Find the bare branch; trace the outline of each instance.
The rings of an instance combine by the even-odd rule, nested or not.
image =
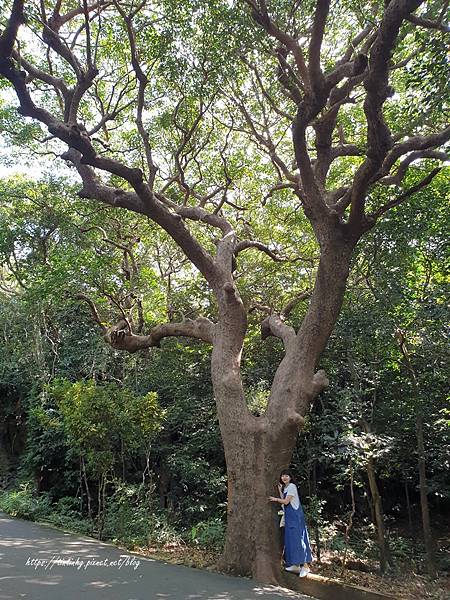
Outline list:
[[[82,300],[88,304],[91,310],[92,315],[94,320],[101,329],[103,334],[105,335],[109,332],[106,326],[101,320],[99,316],[97,308],[95,304],[88,296],[83,293],[79,293],[74,296],[78,299]]]
[[[256,66],[252,64],[247,60],[245,56],[240,57],[244,63],[252,70],[255,75],[258,84],[261,91],[263,95],[268,101],[273,111],[277,113],[280,116],[286,119],[291,123],[294,117],[281,109],[279,105],[269,93],[266,88],[263,82],[260,74]]]
[[[284,319],[288,317],[297,304],[308,298],[311,294],[311,290],[306,290],[295,297],[287,303],[280,313],[280,317]]]
[[[271,138],[270,133],[266,127],[265,136],[257,130],[254,120],[245,106],[244,103],[235,99],[236,103],[244,117],[250,129],[253,136],[260,144],[263,150],[267,152],[274,165],[280,173],[280,180],[281,178],[281,173],[289,182],[298,183],[298,177],[289,171],[286,165],[277,152],[276,147]]]
[[[370,220],[375,220],[377,219],[389,210],[405,201],[405,200],[431,183],[434,178],[441,170],[441,168],[435,168],[424,178],[417,184],[413,186],[400,195],[396,198],[390,202],[381,207],[376,211],[369,215]]]
[[[450,27],[447,25],[439,21],[433,21],[429,19],[414,15],[410,15],[407,20],[414,24],[424,28],[438,30],[446,33],[450,33]]]
[[[308,88],[310,85],[308,72],[302,50],[296,39],[280,29],[270,17],[267,10],[265,0],[260,0],[259,5],[253,0],[245,0],[251,9],[253,19],[266,30],[268,34],[276,39],[292,53],[300,76],[304,85]]]
[[[145,91],[148,84],[148,78],[144,73],[140,64],[137,49],[135,32],[132,23],[131,16],[128,16],[122,8],[117,0],[114,0],[114,3],[122,17],[124,21],[129,41],[131,54],[131,62],[139,84],[138,94],[136,122],[139,133],[143,142],[147,165],[149,172],[149,184],[151,189],[153,189],[154,182],[156,175],[158,169],[153,160],[153,156],[148,132],[145,130],[142,119],[145,97]]]

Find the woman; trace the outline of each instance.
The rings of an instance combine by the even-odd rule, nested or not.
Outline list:
[[[297,489],[292,474],[289,470],[283,470],[280,475],[280,482],[278,486],[280,497],[269,496],[269,500],[284,505],[285,526],[284,527],[284,558],[286,566],[285,570],[291,572],[299,572],[299,577],[305,577],[310,571],[308,563],[312,562],[312,557],[308,534],[303,511],[300,501]]]

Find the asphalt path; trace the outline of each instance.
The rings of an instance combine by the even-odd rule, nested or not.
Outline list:
[[[260,585],[250,579],[236,578],[207,571],[178,566],[127,552],[113,546],[88,537],[69,534],[44,525],[10,517],[0,512],[0,600],[178,600],[310,600],[308,597],[282,588]]]

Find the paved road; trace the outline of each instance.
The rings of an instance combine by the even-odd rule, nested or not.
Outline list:
[[[0,512],[0,600],[195,600],[309,600],[305,596],[280,588],[260,586],[251,580],[226,576],[211,572],[173,565],[127,553],[115,547],[90,538],[64,533],[49,527],[18,519],[14,519]]]

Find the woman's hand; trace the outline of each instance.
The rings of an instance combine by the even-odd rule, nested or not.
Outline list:
[[[279,502],[280,499],[273,496],[269,496],[269,501],[274,502]]]

